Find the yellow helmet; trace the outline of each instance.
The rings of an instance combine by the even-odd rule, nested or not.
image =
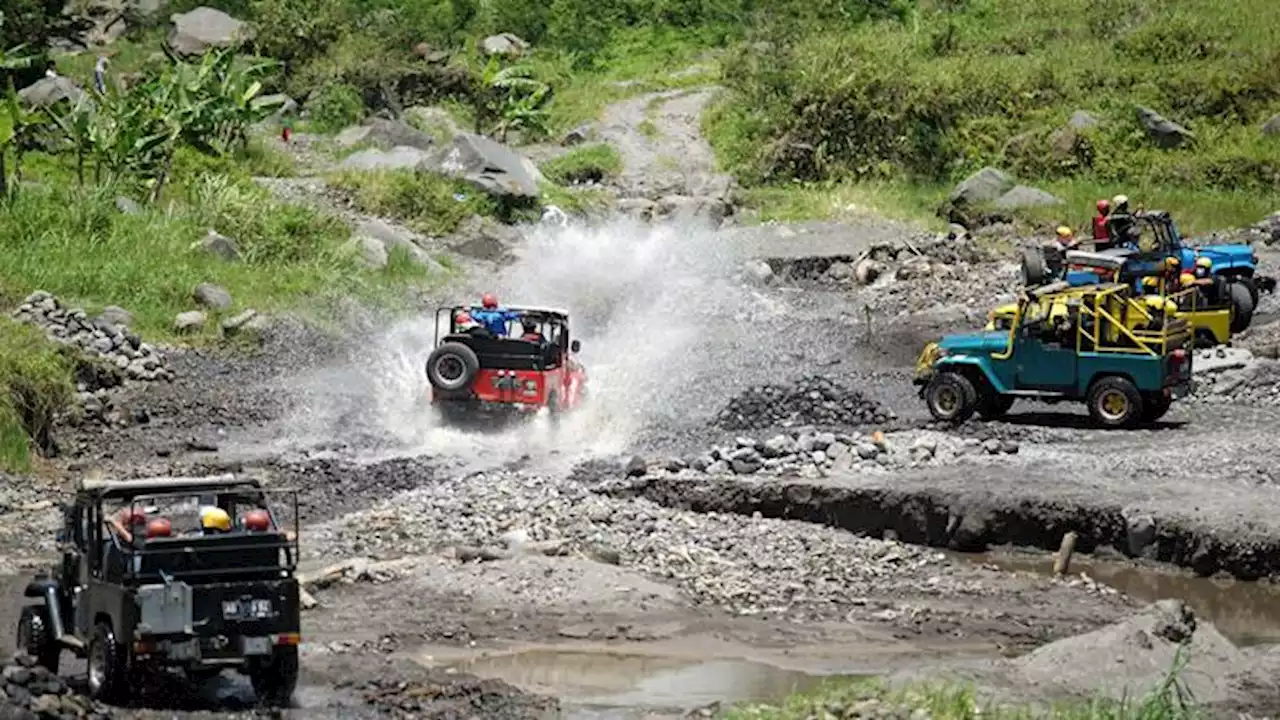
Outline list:
[[[210,507],[203,510],[200,515],[201,525],[203,529],[210,530],[217,530],[225,532],[230,531],[232,525],[230,516],[226,511],[216,507]]]
[[[1184,272],[1180,276],[1179,280],[1181,284],[1187,285],[1195,283],[1195,278],[1193,274]]]
[[[1170,256],[1166,258],[1165,262],[1166,266],[1172,269],[1177,267],[1180,263],[1177,257]]]
[[[1064,238],[1068,238],[1072,236],[1073,232],[1071,228],[1067,226],[1063,225],[1057,227],[1056,232],[1059,237]]]
[[[1151,276],[1143,278],[1142,285],[1146,288],[1154,288],[1158,287],[1159,281],[1157,277]]]
[[[1167,315],[1173,315],[1177,313],[1178,309],[1177,303],[1170,299],[1165,299],[1165,304],[1164,308]]]
[[[1212,267],[1212,261],[1209,257],[1201,256],[1196,261],[1196,265],[1207,269]]]

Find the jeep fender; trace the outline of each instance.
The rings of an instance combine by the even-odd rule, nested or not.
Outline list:
[[[50,623],[50,633],[56,642],[67,643],[66,635],[62,617],[62,603],[59,594],[59,584],[53,579],[41,579],[29,583],[24,590],[24,596],[31,598],[43,598],[48,612],[47,617]]]
[[[990,358],[964,354],[946,356],[935,365],[936,371],[947,371],[958,372],[976,382],[984,382],[999,394],[1006,394],[1008,390],[991,369],[991,363]]]
[[[42,579],[29,582],[24,591],[24,597],[31,598],[43,598],[50,589],[57,591],[59,586],[56,580],[50,579]]]

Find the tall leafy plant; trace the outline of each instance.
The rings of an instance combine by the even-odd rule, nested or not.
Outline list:
[[[549,116],[546,107],[552,95],[550,86],[534,77],[531,68],[520,64],[504,66],[497,56],[492,56],[479,77],[474,95],[476,133],[495,134],[504,143],[510,130],[519,130],[538,135],[547,133]]]
[[[34,60],[21,45],[6,51],[0,49],[0,75],[3,79],[3,89],[4,96],[0,110],[0,198],[11,199],[16,192],[17,184],[11,180],[20,177],[22,150],[27,140],[42,122],[42,118],[38,115],[27,111],[20,102],[8,72],[29,68]],[[13,158],[13,179],[10,175],[9,157]],[[0,28],[4,23],[4,15],[0,12]]]

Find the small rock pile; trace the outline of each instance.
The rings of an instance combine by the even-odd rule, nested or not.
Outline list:
[[[797,433],[782,433],[762,442],[747,436],[736,438],[732,446],[712,448],[709,452],[689,458],[669,460],[657,467],[657,471],[670,473],[693,472],[714,475],[762,475],[815,478],[829,474],[854,471],[860,472],[947,464],[962,456],[1017,454],[1020,445],[1014,440],[965,438],[939,432],[907,433],[888,435],[878,432],[867,435],[805,431]],[[645,475],[649,470],[648,463],[634,459],[627,466],[628,475]]]
[[[41,327],[52,341],[77,347],[83,354],[116,365],[129,379],[149,381],[160,380],[172,381],[175,375],[165,365],[164,357],[127,327],[129,320],[128,313],[118,308],[110,308],[97,318],[90,320],[84,310],[78,308],[68,309],[55,297],[46,291],[35,291],[12,314],[13,319]]]
[[[1214,404],[1234,404],[1280,406],[1280,361],[1268,358],[1258,358],[1247,350],[1240,348],[1217,347],[1197,352],[1193,360],[1195,387],[1191,400]]]
[[[55,674],[36,664],[36,659],[22,652],[14,654],[11,662],[0,671],[4,681],[2,697],[0,701],[0,717],[11,718],[60,720],[64,718],[107,718],[112,716],[103,709],[95,707],[87,698],[73,694],[65,681]]]
[[[875,423],[883,423],[895,418],[893,413],[860,393],[821,376],[809,376],[789,385],[766,385],[753,387],[733,398],[712,422],[717,426],[732,431],[764,430],[774,427],[790,427],[798,425],[811,425],[833,427],[853,427]]]

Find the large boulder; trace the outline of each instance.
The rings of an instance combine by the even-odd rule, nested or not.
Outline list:
[[[171,26],[167,38],[167,44],[178,55],[187,57],[200,55],[212,48],[225,48],[237,46],[253,38],[252,29],[245,23],[219,10],[205,6],[200,6],[186,13],[171,15]]]
[[[406,229],[397,227],[381,220],[375,219],[359,223],[355,229],[354,234],[363,252],[369,257],[366,250],[371,240],[381,245],[387,258],[395,249],[404,252],[415,265],[433,270],[442,270],[441,266],[419,245],[420,236]],[[377,257],[377,252],[373,250],[373,255]]]
[[[343,160],[341,167],[348,170],[362,170],[369,171],[411,169],[418,169],[430,164],[431,156],[424,151],[413,147],[394,147],[386,151],[374,148],[367,149],[354,153]]]
[[[436,160],[436,169],[445,174],[464,179],[492,196],[503,198],[539,198],[539,184],[544,178],[534,163],[509,148],[486,137],[469,133],[459,133],[454,136],[451,147]]]
[[[514,250],[521,240],[520,231],[480,216],[472,216],[458,227],[450,244],[450,250],[455,254],[480,260],[502,263],[515,259]]]
[[[1152,109],[1139,106],[1136,110],[1137,118],[1150,139],[1158,146],[1162,148],[1172,148],[1180,146],[1187,142],[1194,140],[1194,134],[1183,126],[1164,117]]]
[[[1006,173],[993,167],[984,167],[961,182],[953,191],[947,200],[950,205],[978,205],[993,202],[1014,187],[1015,183]]]
[[[1033,187],[1022,185],[1017,185],[1009,190],[994,201],[992,206],[1004,210],[1010,210],[1037,207],[1045,207],[1063,204],[1062,200],[1051,194]]]
[[[382,118],[370,118],[360,125],[348,127],[336,136],[335,143],[341,147],[348,148],[363,144],[385,149],[397,147],[408,147],[423,150],[431,150],[435,142],[433,137],[401,121]]]
[[[1070,117],[1066,126],[1078,131],[1086,130],[1098,127],[1100,123],[1099,119],[1090,112],[1083,110],[1076,110]]]
[[[18,92],[19,99],[25,104],[32,107],[41,108],[50,107],[63,100],[73,103],[84,97],[84,93],[71,79],[61,76],[43,78]]]

